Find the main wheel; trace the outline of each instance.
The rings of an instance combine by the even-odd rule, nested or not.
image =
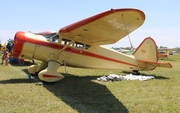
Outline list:
[[[40,80],[47,82],[55,82],[60,80],[64,78],[65,77],[61,74],[53,70],[49,70],[45,69],[43,70],[40,72],[39,72],[38,76]]]

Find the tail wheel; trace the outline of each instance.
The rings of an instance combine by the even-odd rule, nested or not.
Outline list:
[[[135,73],[135,75],[140,75],[140,72],[137,70],[133,70],[133,73]]]

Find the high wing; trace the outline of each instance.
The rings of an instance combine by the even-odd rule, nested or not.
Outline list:
[[[96,15],[85,19],[75,23],[62,28],[59,31],[59,35],[65,37],[72,39],[77,36],[78,36],[82,37],[80,38],[75,41],[79,41],[91,44],[96,44],[100,45],[111,44],[115,43],[138,28],[144,23],[145,19],[145,14],[141,11],[137,9],[126,8],[124,9],[112,9],[110,10]]]

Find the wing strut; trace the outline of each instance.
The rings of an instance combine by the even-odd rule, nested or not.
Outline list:
[[[75,39],[80,38],[82,37],[78,35],[79,36],[77,36],[72,40],[70,41],[72,42],[70,42],[66,45],[60,50],[55,53],[51,54],[50,54],[49,58],[51,59],[49,60],[58,60],[59,58],[59,56],[61,53],[62,52],[73,43],[75,42]]]
[[[129,34],[128,33],[128,37],[130,44],[131,50],[133,50],[133,46],[131,41],[130,38]],[[126,30],[127,33],[127,28],[122,14],[122,18],[124,25],[124,26]]]

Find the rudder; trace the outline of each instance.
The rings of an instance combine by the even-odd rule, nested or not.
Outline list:
[[[141,60],[153,62],[157,62],[158,61],[157,50],[157,46],[155,42],[151,37],[148,37],[143,40],[143,41],[133,53],[132,55],[134,55],[137,60]]]

